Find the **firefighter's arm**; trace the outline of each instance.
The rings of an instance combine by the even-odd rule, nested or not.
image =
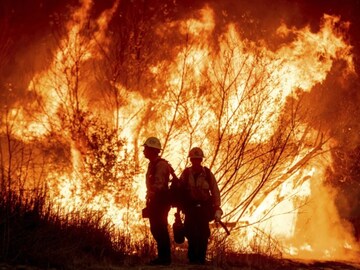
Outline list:
[[[221,200],[220,193],[215,177],[211,171],[210,173],[210,186],[211,192],[213,199],[213,205],[215,209],[215,212],[214,217],[216,222],[220,221],[222,216],[223,212],[220,206],[221,206]]]
[[[189,187],[188,186],[188,181],[187,179],[189,176],[188,168],[185,168],[183,172],[182,172],[180,176],[177,180],[177,186],[178,190],[181,190],[181,192],[185,192]],[[185,195],[189,195],[187,194],[182,194],[181,198],[185,198]]]
[[[185,179],[186,175],[185,176],[186,172],[184,171],[188,169],[185,169],[181,174],[179,178],[179,182],[178,182],[180,187],[185,187],[185,183],[186,183]]]
[[[155,172],[153,176],[154,178],[151,187],[150,187],[147,195],[150,200],[155,196],[157,196],[155,194],[159,192],[167,189],[168,185],[167,181],[169,173],[169,170],[168,165],[165,161],[161,161],[156,164]]]

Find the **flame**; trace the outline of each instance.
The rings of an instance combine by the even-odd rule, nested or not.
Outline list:
[[[149,67],[150,74],[161,75],[159,83],[151,88],[147,96],[129,89],[119,82],[111,86],[125,93],[123,105],[105,117],[120,119],[119,123],[113,125],[122,127],[117,133],[118,138],[128,138],[124,148],[117,153],[120,160],[129,153],[135,153],[135,160],[144,168],[144,160],[139,162],[138,143],[144,138],[153,134],[161,134],[164,145],[163,155],[176,167],[178,173],[187,165],[186,154],[191,146],[200,145],[208,155],[206,161],[219,176],[226,173],[219,160],[212,160],[211,155],[217,151],[223,153],[232,149],[215,149],[214,145],[222,133],[224,140],[230,141],[238,135],[243,126],[254,120],[252,135],[248,143],[252,145],[267,145],[275,135],[282,113],[290,97],[297,98],[295,92],[299,90],[309,92],[316,85],[325,80],[335,61],[343,60],[346,64],[345,74],[355,72],[350,46],[336,26],[342,22],[338,16],[324,15],[319,31],[315,33],[308,27],[298,29],[281,25],[276,32],[279,37],[294,36],[292,42],[280,46],[275,50],[268,49],[265,43],[256,44],[242,37],[236,24],[230,24],[218,38],[216,49],[211,42],[216,26],[213,10],[206,5],[194,18],[176,21],[157,26],[157,34],[165,36],[175,29],[182,35],[187,36],[186,44],[177,49],[173,60],[158,61]],[[14,108],[10,111],[17,138],[28,142],[48,136],[50,130],[62,131],[67,140],[71,141],[71,172],[65,173],[60,171],[49,174],[47,181],[51,191],[50,198],[56,208],[62,208],[65,214],[85,209],[103,213],[105,220],[111,220],[115,227],[121,230],[132,230],[133,239],[142,237],[141,230],[135,231],[145,225],[138,214],[145,197],[144,172],[140,172],[133,177],[132,189],[135,194],[129,194],[134,202],[126,207],[124,202],[119,202],[117,186],[110,183],[107,188],[94,193],[84,182],[84,161],[87,157],[86,146],[67,129],[63,129],[60,111],[69,110],[75,114],[81,108],[103,114],[102,110],[91,106],[88,96],[92,80],[86,79],[80,66],[96,59],[102,59],[98,43],[106,52],[111,41],[106,34],[110,20],[119,6],[119,1],[99,16],[90,30],[92,38],[84,36],[93,3],[87,0],[73,15],[67,26],[67,34],[60,43],[51,65],[48,70],[36,74],[28,87],[29,91],[36,92],[43,102],[43,110],[34,110],[31,119],[26,116],[23,108]],[[333,202],[332,191],[324,187],[325,169],[332,162],[330,157],[324,154],[307,163],[294,173],[290,170],[307,159],[308,155],[317,148],[309,143],[299,150],[295,158],[287,160],[271,182],[247,210],[228,217],[240,224],[256,224],[247,228],[245,237],[241,228],[233,232],[231,241],[235,249],[249,242],[255,237],[254,226],[281,240],[290,256],[306,258],[345,258],[345,250],[358,247],[347,225],[342,223]],[[225,213],[230,213],[235,203],[245,199],[259,179],[254,177],[253,182],[239,188],[235,195],[229,196],[223,206]],[[295,138],[300,138],[306,131],[306,125],[299,125],[293,132]],[[257,115],[253,114],[254,104],[261,104]],[[203,89],[204,77],[208,83],[209,89]],[[241,166],[236,173],[247,169]],[[216,131],[210,129],[214,125],[218,125]],[[345,31],[350,25],[343,23]],[[259,101],[260,92],[263,100]]]

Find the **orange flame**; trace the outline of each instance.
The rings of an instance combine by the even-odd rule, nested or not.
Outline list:
[[[264,41],[262,47],[242,37],[234,24],[229,24],[225,32],[219,36],[216,50],[210,43],[215,26],[213,10],[206,6],[196,18],[172,22],[158,27],[158,33],[165,35],[174,28],[179,29],[180,34],[187,35],[187,44],[179,48],[174,61],[159,61],[148,69],[154,74],[166,74],[163,84],[148,90],[159,95],[156,101],[116,84],[117,89],[125,89],[128,93],[126,103],[114,113],[124,127],[118,136],[130,138],[126,150],[132,153],[143,138],[154,133],[167,139],[163,155],[180,171],[186,164],[186,153],[191,146],[198,145],[203,147],[208,157],[206,161],[218,175],[226,174],[219,161],[210,159],[216,151],[214,144],[218,136],[207,127],[218,123],[218,133],[224,132],[229,140],[238,134],[244,124],[255,118],[254,132],[249,141],[252,145],[269,143],[276,132],[282,112],[289,97],[296,97],[295,90],[310,91],[316,84],[324,82],[335,60],[344,60],[347,68],[343,74],[354,72],[354,66],[350,47],[335,26],[341,22],[339,17],[325,15],[319,31],[314,34],[308,26],[302,29],[290,28],[282,24],[276,33],[283,37],[291,34],[296,37],[291,43],[284,44],[275,51],[268,49]],[[317,147],[309,144],[296,154],[296,158],[285,162],[284,170],[276,174],[271,186],[259,193],[259,199],[242,214],[233,215],[230,219],[249,224],[255,223],[257,227],[279,239],[287,249],[289,256],[317,258],[345,258],[345,249],[356,248],[356,244],[346,225],[342,224],[333,202],[332,192],[323,186],[325,168],[332,162],[325,154],[313,160],[296,173],[288,172]],[[75,105],[98,112],[98,108],[89,108],[86,92],[91,86],[82,75],[79,64],[101,56],[97,43],[101,43],[106,50],[110,41],[106,36],[107,26],[119,4],[118,0],[109,10],[102,13],[96,22],[93,38],[82,44],[82,30],[88,22],[92,1],[82,1],[82,7],[76,11],[68,25],[68,34],[61,43],[49,70],[36,75],[29,86],[29,91],[35,91],[44,101],[44,112],[35,113],[37,121],[27,120],[22,109],[13,109],[12,114],[19,112],[14,120],[16,137],[24,139],[25,134],[28,139],[44,137],[56,122],[58,131],[62,129],[58,113],[61,107],[70,108]],[[123,229],[131,224],[144,225],[139,216],[141,205],[132,206],[127,209],[117,202],[117,187],[113,186],[94,195],[84,185],[79,174],[83,165],[84,154],[77,143],[65,130],[65,136],[71,140],[73,172],[69,175],[58,171],[48,177],[52,201],[66,212],[78,211],[79,207],[104,212],[104,219],[110,219],[117,228]],[[223,206],[225,213],[231,212],[233,205],[247,197],[258,179],[254,177],[253,182],[238,190]],[[248,241],[241,232],[235,231],[230,240],[235,248],[249,242],[254,235],[253,226],[246,228]],[[140,173],[133,180],[133,186],[139,201],[144,200],[145,188],[143,181],[144,174]],[[254,116],[251,109],[258,102],[260,92],[263,99],[258,115]],[[149,111],[155,115],[147,124],[148,130],[142,131],[144,119],[148,120]],[[294,132],[297,138],[305,132],[305,125],[300,125]],[[201,89],[204,78],[208,80],[209,89]],[[125,216],[130,213],[132,217],[125,222]],[[172,136],[165,137],[172,130]],[[224,68],[229,73],[224,76]],[[348,24],[343,23],[345,31]],[[162,93],[162,86],[167,90]],[[159,111],[162,117],[156,116]]]

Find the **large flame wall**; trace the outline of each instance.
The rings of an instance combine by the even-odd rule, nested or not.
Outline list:
[[[264,3],[255,1],[257,5],[227,8],[228,3],[199,3],[186,9],[182,4],[156,3],[109,1],[102,5],[85,0],[67,9],[53,6],[49,12],[52,32],[44,29],[42,37],[30,41],[24,49],[10,42],[0,47],[5,68],[1,69],[2,113],[1,121],[2,142],[11,146],[2,151],[3,167],[10,169],[13,142],[19,142],[25,151],[35,148],[36,155],[29,157],[33,165],[32,179],[45,183],[50,190],[49,199],[66,214],[90,210],[104,212],[104,218],[113,222],[114,226],[128,232],[144,225],[138,216],[145,196],[143,175],[146,164],[141,152],[141,144],[147,136],[158,135],[164,147],[163,156],[170,160],[178,174],[188,163],[185,155],[192,146],[201,146],[206,154],[205,164],[215,172],[221,189],[226,221],[237,222],[230,240],[234,248],[242,248],[254,235],[254,226],[280,240],[287,255],[305,258],[352,258],[352,252],[358,249],[353,225],[340,214],[336,199],[342,193],[329,183],[333,162],[332,151],[342,145],[341,135],[327,117],[332,113],[327,105],[337,99],[336,94],[356,85],[356,65],[353,48],[348,38],[352,25],[336,14],[318,14],[316,27],[305,23],[300,11],[278,5],[281,21],[265,16],[258,20],[257,15],[265,14]],[[25,32],[11,33],[4,18],[2,25],[5,34],[1,38],[26,36]],[[338,122],[351,118],[352,114],[343,112]],[[358,140],[352,136],[351,149],[357,148]],[[18,57],[15,64],[8,59],[9,54]],[[290,25],[291,17],[299,22]],[[14,180],[13,187],[18,189],[18,182]]]

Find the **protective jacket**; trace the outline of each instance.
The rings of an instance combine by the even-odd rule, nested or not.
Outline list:
[[[214,176],[212,172],[208,168],[202,167],[202,173],[195,173],[191,167],[185,169],[180,178],[181,182],[184,186],[188,198],[185,199],[189,202],[198,203],[209,201],[212,198],[212,203],[214,208],[220,208],[220,194],[219,189]]]
[[[185,169],[180,177],[180,181],[184,191],[184,201],[183,210],[185,215],[184,226],[184,232],[185,236],[188,240],[188,258],[190,263],[197,263],[204,264],[205,260],[208,241],[210,234],[209,221],[214,218],[213,210],[219,208],[220,210],[220,193],[214,176],[208,168],[204,167],[201,168],[200,172],[195,172],[192,167],[190,167]]]
[[[156,201],[160,201],[164,202],[166,196],[168,196],[168,190],[170,171],[167,161],[159,157],[156,159],[148,163],[148,169],[146,175],[147,199],[148,202]]]

